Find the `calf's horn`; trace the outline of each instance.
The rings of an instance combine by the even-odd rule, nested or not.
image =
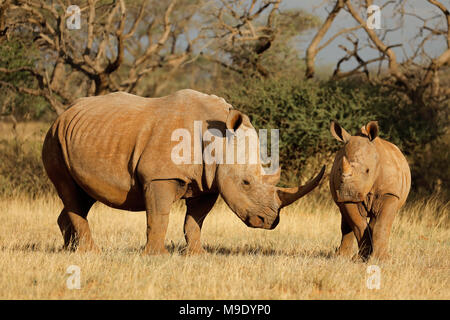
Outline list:
[[[351,166],[346,157],[344,155],[342,158],[342,172],[344,176],[347,176],[351,175]]]
[[[318,185],[322,178],[324,174],[326,166],[323,166],[319,174],[315,177],[302,186],[295,187],[289,188],[283,188],[277,187],[277,194],[279,198],[281,203],[280,208],[287,206],[308,193],[314,189]]]

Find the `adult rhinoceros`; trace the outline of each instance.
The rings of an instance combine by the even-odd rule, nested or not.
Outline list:
[[[203,221],[220,194],[231,209],[246,225],[257,228],[272,229],[278,225],[280,208],[290,204],[315,188],[321,180],[324,170],[304,186],[292,188],[280,188],[263,179],[273,179],[262,174],[260,161],[255,164],[195,163],[176,164],[172,159],[174,143],[171,139],[173,131],[182,127],[193,134],[195,121],[202,124],[203,131],[213,128],[224,130],[255,130],[247,116],[232,108],[224,99],[191,90],[181,90],[171,95],[159,98],[145,98],[121,92],[95,97],[81,98],[56,119],[45,139],[42,156],[46,171],[64,205],[58,220],[66,249],[97,250],[91,237],[87,216],[89,210],[96,200],[115,208],[133,211],[147,211],[147,240],[144,253],[165,253],[164,241],[171,205],[180,198],[186,199],[187,210],[184,226],[188,252],[203,252],[200,242],[200,234]],[[223,143],[230,143],[225,135]]]

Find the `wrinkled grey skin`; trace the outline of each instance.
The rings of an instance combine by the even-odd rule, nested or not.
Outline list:
[[[357,135],[352,136],[336,122],[331,123],[330,131],[335,138],[344,144],[342,149],[337,152],[330,176],[330,188],[334,201],[338,206],[342,215],[341,223],[342,241],[337,254],[346,256],[351,255],[353,242],[352,232],[357,240],[359,248],[359,256],[366,261],[371,255],[376,258],[381,259],[388,257],[388,247],[390,232],[396,213],[405,202],[410,189],[411,179],[409,166],[405,158],[399,149],[391,143],[378,137],[379,128],[377,122],[371,120]],[[366,219],[370,218],[369,224]]]

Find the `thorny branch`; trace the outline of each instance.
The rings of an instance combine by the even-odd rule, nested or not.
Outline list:
[[[177,40],[188,31],[187,26],[191,21],[197,8],[195,3],[188,5],[182,1],[179,5],[184,7],[175,15],[174,11],[178,4],[176,0],[165,2],[145,0],[127,6],[124,0],[113,0],[107,4],[96,0],[89,0],[85,6],[80,8],[84,18],[81,30],[70,30],[65,26],[68,17],[66,4],[61,1],[0,0],[0,41],[8,40],[13,35],[27,33],[33,38],[33,43],[44,56],[48,57],[45,62],[35,66],[12,69],[0,68],[0,72],[5,73],[25,72],[37,81],[37,88],[28,88],[4,82],[0,84],[15,91],[44,97],[58,114],[78,96],[99,95],[118,90],[137,93],[139,84],[145,75],[162,68],[173,70],[189,57],[193,44],[197,39],[190,40],[188,36],[183,37],[187,39],[187,45],[183,50],[176,46]],[[74,96],[74,83],[77,90]]]
[[[388,1],[383,4],[382,9],[390,5],[394,4],[393,10],[399,21],[403,21],[404,17],[410,16],[418,19],[423,23],[415,39],[422,39],[408,56],[403,44],[388,44],[386,39],[388,33],[400,29],[396,27],[391,29],[377,30],[370,29],[360,12],[367,12],[367,8],[374,3],[368,0],[353,1],[349,0],[336,0],[332,9],[312,40],[306,52],[306,78],[312,78],[315,73],[315,59],[318,53],[336,39],[343,36],[352,44],[354,48],[350,49],[343,45],[338,46],[344,51],[345,56],[338,60],[332,77],[338,78],[347,77],[363,73],[369,80],[373,81],[369,66],[373,63],[378,63],[377,81],[404,92],[413,101],[423,103],[425,94],[429,96],[437,102],[446,100],[450,98],[450,89],[440,86],[440,73],[447,68],[450,62],[450,16],[449,9],[443,2],[436,0],[427,0],[429,4],[435,7],[440,14],[428,17],[406,11],[404,1]],[[338,15],[342,11],[346,12],[355,22],[355,26],[339,30],[320,46],[322,41]],[[426,43],[438,37],[445,37],[446,49],[438,56],[433,58],[428,55],[425,48]],[[360,54],[361,50],[368,47],[378,51],[378,57],[365,61]],[[343,63],[353,59],[357,65],[349,71],[340,71]],[[401,47],[405,58],[400,62],[393,48]],[[441,23],[438,27],[429,23],[438,19],[444,19],[446,24],[444,28]],[[366,46],[359,45],[364,38],[369,41]],[[387,69],[381,70],[383,63],[387,64]],[[355,34],[356,30],[363,30],[363,33]]]

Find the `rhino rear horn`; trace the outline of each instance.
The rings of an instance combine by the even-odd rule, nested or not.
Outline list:
[[[326,166],[323,166],[321,170],[318,175],[306,183],[305,185],[296,187],[288,188],[277,188],[277,193],[281,203],[280,208],[282,208],[289,205],[308,193],[314,189],[318,185],[322,178],[323,178]]]
[[[274,185],[274,186],[279,183],[281,174],[281,169],[279,166],[278,168],[275,172],[271,174],[267,174],[267,173],[262,176],[262,180],[264,184]],[[266,169],[262,168],[263,171]]]

